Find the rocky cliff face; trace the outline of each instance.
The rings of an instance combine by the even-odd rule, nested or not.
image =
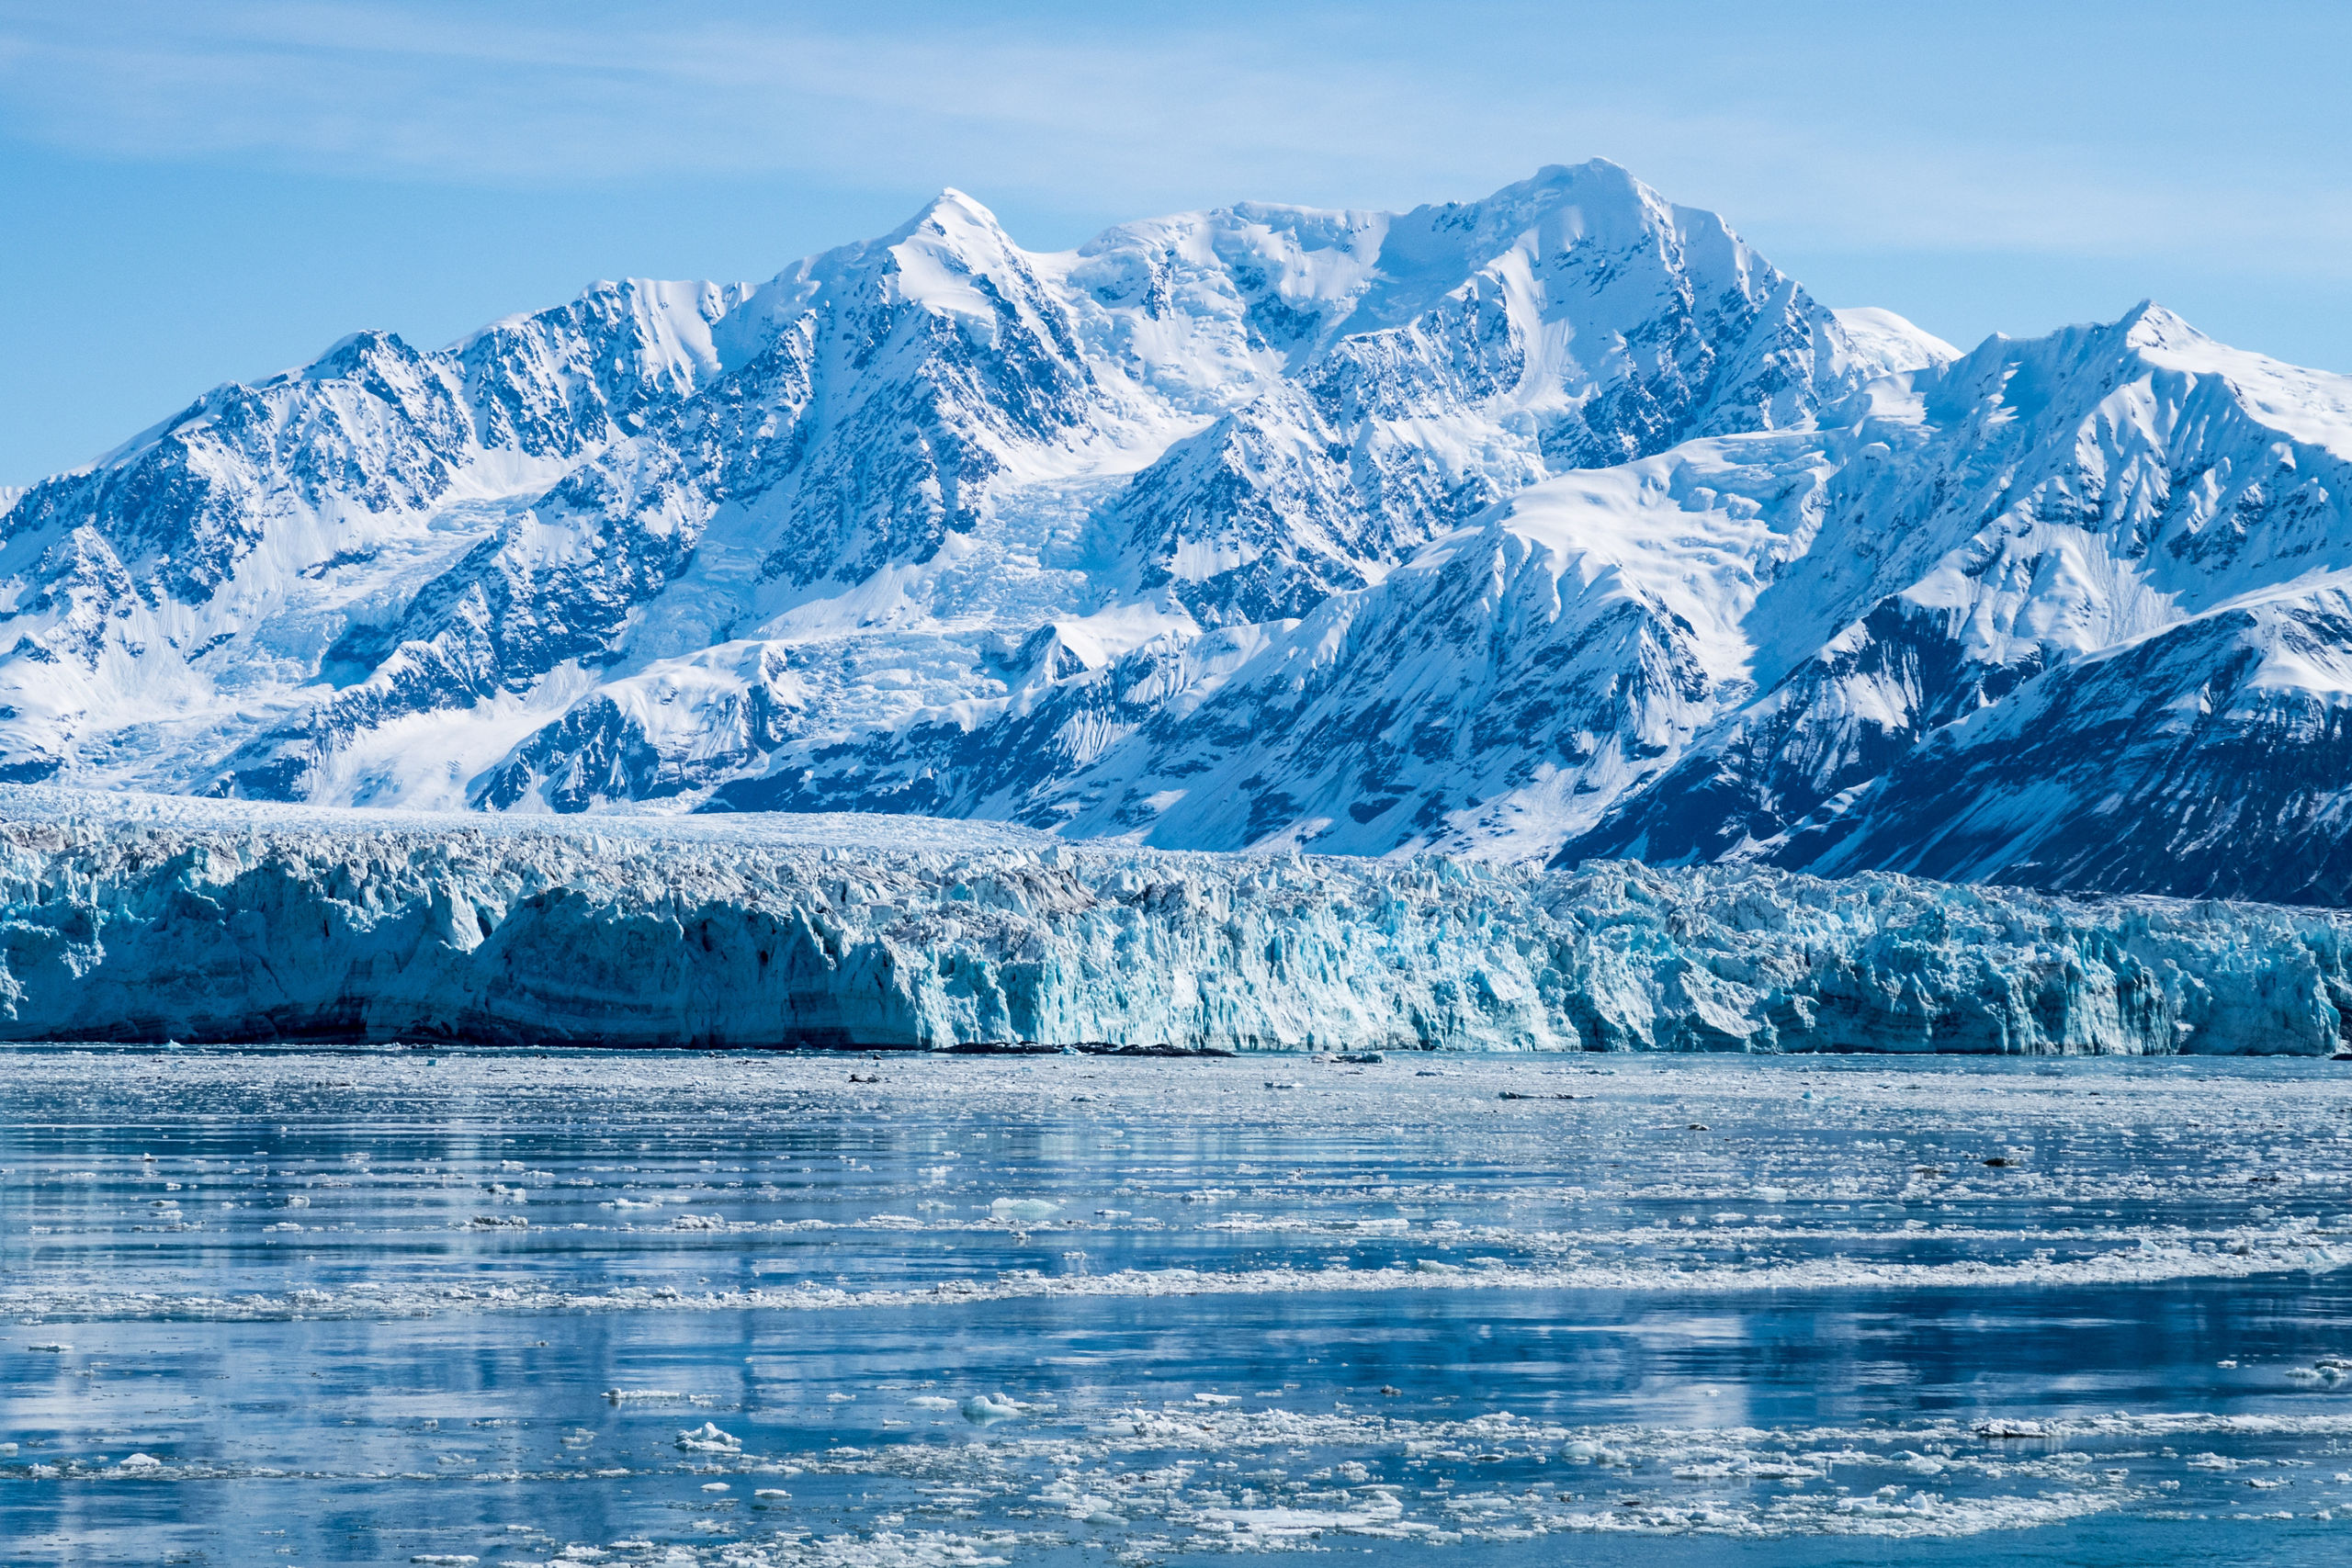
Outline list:
[[[1031,830],[922,818],[489,818],[340,810],[0,786],[0,1038],[236,1040],[313,1037],[619,1044],[920,1047],[1018,1042],[1227,1049],[1791,1050],[2329,1054],[2352,1038],[2352,925],[2337,914],[2138,897],[2090,903],[1871,874],[1834,882],[1760,867],[1667,870],[1599,862],[1570,874],[1439,859],[1219,855],[1069,844]]]

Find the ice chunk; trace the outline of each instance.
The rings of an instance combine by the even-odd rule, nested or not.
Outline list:
[[[680,1450],[689,1451],[734,1453],[741,1450],[741,1439],[720,1429],[713,1423],[707,1421],[700,1428],[680,1431],[676,1444]]]
[[[967,1420],[976,1425],[987,1425],[1021,1416],[1026,1407],[1004,1394],[975,1394],[963,1402],[962,1412]]]

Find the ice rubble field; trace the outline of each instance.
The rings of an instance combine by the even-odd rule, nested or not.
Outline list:
[[[1484,1562],[1609,1562],[1637,1537],[1645,1561],[1832,1560],[1842,1540],[1874,1562],[1980,1561],[1995,1530],[2005,1560],[2337,1562],[2352,1512],[2352,1072],[2314,1061],[2021,1061],[1499,1056],[1236,1060],[15,1047],[0,1097],[0,1538],[23,1562],[922,1564],[1155,1562],[1194,1551],[1330,1551],[1397,1559],[1447,1543]]]
[[[1565,874],[1459,862],[1195,854],[1067,844],[1023,829],[852,816],[541,818],[407,815],[0,786],[0,1037],[26,1040],[467,1039],[477,1043],[928,1047],[1007,1040],[1240,1049],[1659,1049],[2329,1054],[2352,1038],[2347,917],[2325,911],[2143,897],[2086,901],[1876,874],[1830,882],[1762,869],[1660,870],[1601,862]]]

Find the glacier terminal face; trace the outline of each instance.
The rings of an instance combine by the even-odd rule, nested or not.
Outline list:
[[[325,808],[0,785],[0,1036],[18,1040],[464,1040],[493,1043],[932,1048],[990,1042],[1249,1050],[1672,1050],[2019,1053],[2335,1053],[2352,1016],[2346,918],[2309,910],[2134,897],[2093,901],[1870,873],[1834,882],[1766,867],[1651,868],[1617,861],[1561,872],[1435,857],[1381,861],[1283,853],[1242,855],[1076,844],[1012,826],[845,815],[476,817]]]

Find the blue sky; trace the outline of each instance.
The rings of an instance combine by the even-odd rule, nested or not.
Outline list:
[[[1114,220],[1245,198],[1384,208],[1478,196],[1549,163],[1612,157],[1679,201],[1714,209],[1830,304],[1884,304],[1957,343],[2113,315],[2153,295],[2221,338],[2302,363],[2352,371],[2352,6],[2328,0],[2212,5],[1801,0],[1730,4],[1105,5],[442,3],[438,0],[0,0],[0,485],[83,462],[221,380],[267,375],[366,325],[435,344],[494,317],[556,302],[601,276],[765,277],[804,254],[891,228],[943,185],[978,195],[1031,247],[1068,247]]]

